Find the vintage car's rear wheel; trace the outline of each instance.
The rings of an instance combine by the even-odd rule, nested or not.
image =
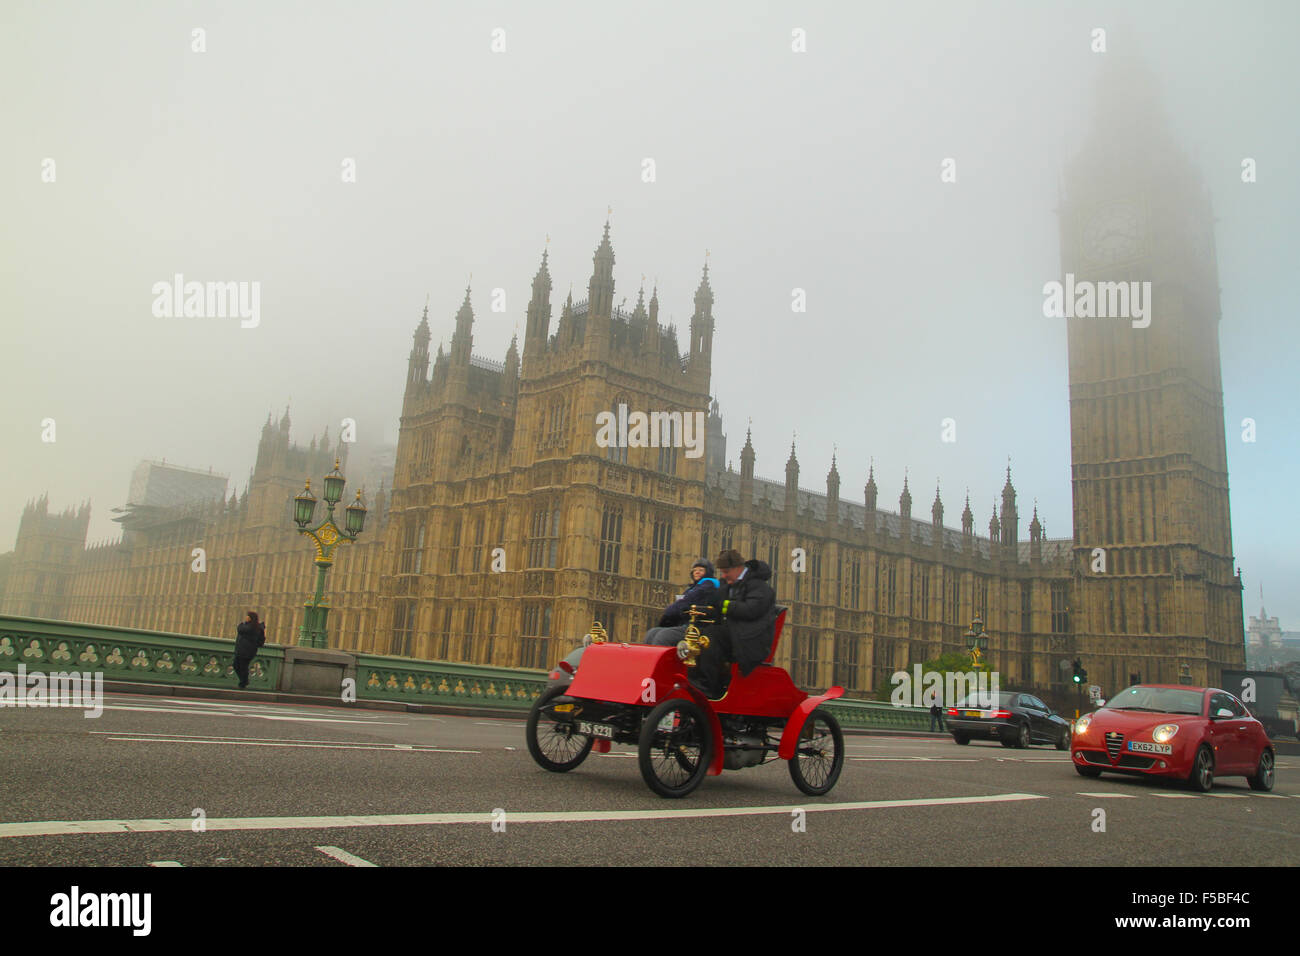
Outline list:
[[[584,761],[592,749],[593,740],[589,735],[579,734],[572,730],[572,721],[563,727],[550,709],[550,704],[555,698],[563,695],[567,687],[559,686],[547,689],[535,702],[526,722],[526,737],[528,749],[534,760],[546,770],[559,773],[568,771],[576,767]]]
[[[819,796],[828,793],[838,780],[844,760],[844,743],[842,730],[836,718],[826,710],[815,710],[807,719],[797,741],[795,754],[788,762],[791,777],[796,786],[805,794]]]
[[[1070,732],[1068,728],[1063,728],[1060,732],[1056,744],[1056,749],[1062,751],[1069,750],[1071,741]]]
[[[648,786],[661,797],[674,798],[682,797],[693,791],[706,775],[712,756],[712,734],[706,715],[698,705],[687,699],[671,699],[658,704],[643,720],[639,742],[638,761],[643,778]]]

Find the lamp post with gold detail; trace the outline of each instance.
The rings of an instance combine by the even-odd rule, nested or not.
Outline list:
[[[985,631],[984,624],[981,618],[977,613],[965,635],[965,642],[973,661],[973,665],[977,668],[982,667],[982,655],[988,649],[989,638]]]
[[[324,477],[324,498],[330,513],[320,524],[310,529],[306,528],[312,520],[317,500],[311,493],[309,479],[303,492],[294,497],[294,520],[301,534],[307,535],[313,541],[316,552],[315,563],[317,570],[316,588],[313,598],[304,605],[304,620],[300,627],[299,644],[306,647],[327,648],[326,627],[329,605],[324,596],[325,574],[332,565],[335,550],[342,544],[353,542],[363,529],[367,510],[361,500],[361,492],[357,490],[355,499],[345,510],[345,526],[341,529],[334,523],[334,509],[342,497],[346,481],[339,469],[339,459],[336,459],[334,471]]]

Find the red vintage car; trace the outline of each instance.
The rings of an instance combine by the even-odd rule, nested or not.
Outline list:
[[[1139,685],[1128,688],[1111,698],[1103,708],[1076,721],[1071,743],[1071,756],[1078,774],[1095,778],[1103,772],[1166,777],[1187,782],[1192,788],[1204,792],[1211,790],[1215,776],[1245,776],[1252,790],[1267,791],[1274,787],[1275,751],[1262,726],[1231,693],[1215,688],[1197,688],[1174,685]]]
[[[568,772],[583,762],[592,750],[607,754],[613,742],[636,745],[641,775],[650,788],[663,797],[682,797],[692,792],[706,776],[761,764],[777,757],[786,760],[795,785],[807,795],[824,795],[835,785],[844,761],[843,733],[835,717],[817,706],[844,694],[838,685],[814,697],[797,688],[786,671],[772,663],[786,617],[786,608],[778,608],[773,645],[766,661],[743,678],[733,662],[731,681],[723,698],[710,701],[687,678],[695,657],[708,640],[692,627],[677,648],[605,641],[598,622],[570,684],[550,687],[535,701],[526,725],[527,746],[536,763],[552,772]]]

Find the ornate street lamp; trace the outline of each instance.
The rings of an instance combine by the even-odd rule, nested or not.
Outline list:
[[[324,477],[324,498],[329,510],[328,516],[316,527],[307,529],[312,520],[317,500],[311,493],[309,479],[303,492],[294,497],[294,522],[298,525],[299,533],[312,538],[316,551],[315,563],[317,570],[316,588],[313,598],[304,605],[304,621],[300,628],[299,644],[303,646],[327,648],[326,623],[330,608],[324,597],[325,572],[332,566],[335,549],[342,544],[352,542],[362,532],[367,511],[361,501],[361,492],[357,491],[355,501],[345,509],[345,528],[341,529],[334,523],[334,509],[342,497],[346,480],[339,470],[339,459],[336,458],[334,471]]]
[[[974,666],[978,668],[982,666],[981,660],[982,654],[988,649],[989,638],[985,632],[983,622],[977,613],[965,635],[965,643],[971,654]]]

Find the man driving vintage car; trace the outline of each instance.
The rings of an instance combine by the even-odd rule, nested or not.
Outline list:
[[[730,677],[729,662],[736,661],[741,676],[748,676],[767,656],[773,644],[776,616],[776,596],[770,584],[771,570],[768,564],[756,559],[745,562],[737,550],[727,549],[717,557],[717,572],[723,583],[715,598],[714,623],[701,626],[701,631],[709,637],[709,646],[701,652],[691,676],[691,681],[711,699],[717,699],[725,694]]]
[[[706,559],[701,559],[694,564],[691,570],[691,582],[684,594],[666,608],[656,627],[649,629],[643,643],[661,646],[675,646],[683,639],[688,621],[686,613],[692,605],[702,607],[713,604],[717,599],[717,589],[721,587],[721,582],[716,578],[713,564]]]

